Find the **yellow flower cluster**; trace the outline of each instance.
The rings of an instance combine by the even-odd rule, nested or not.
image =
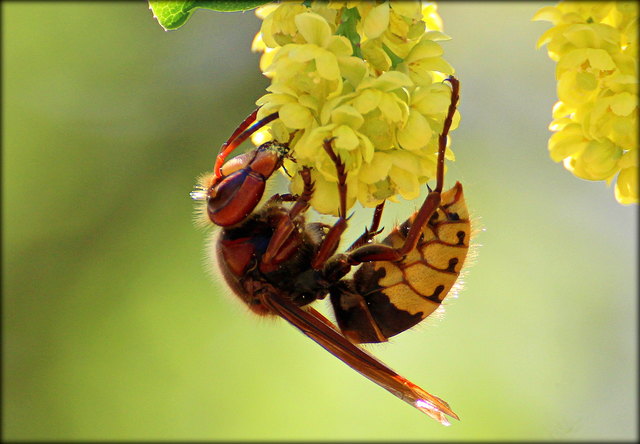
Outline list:
[[[546,44],[549,57],[557,63],[556,71],[558,100],[553,109],[553,119],[549,129],[554,132],[549,141],[550,156],[555,162],[563,161],[565,167],[578,177],[589,180],[605,180],[610,184],[617,174],[615,197],[622,204],[638,203],[638,139],[637,135],[638,113],[638,4],[634,2],[592,2],[562,1],[556,5],[541,8],[532,19],[550,21],[555,25],[539,38],[538,47]]]
[[[323,140],[333,138],[332,145],[347,170],[348,208],[358,201],[365,207],[371,207],[399,195],[406,199],[418,198],[421,185],[435,176],[437,144],[450,101],[450,87],[442,82],[454,70],[442,57],[443,51],[438,42],[446,39],[435,4],[416,1],[316,1],[294,2],[289,1],[260,7],[256,13],[263,21],[252,48],[263,53],[260,64],[262,71],[271,81],[266,94],[256,102],[261,106],[258,119],[278,111],[280,118],[253,138],[255,144],[273,138],[290,144],[295,161],[287,160],[284,168],[292,175],[291,192],[298,194],[302,191],[302,180],[298,172],[305,166],[311,167],[315,190],[311,204],[320,213],[337,214],[339,201],[335,166],[323,148]],[[460,117],[456,114],[452,127],[456,127]],[[447,156],[451,160],[454,156],[448,149]]]

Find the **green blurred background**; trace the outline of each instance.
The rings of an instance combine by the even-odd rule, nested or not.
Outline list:
[[[3,2],[3,434],[5,439],[394,440],[620,440],[637,438],[637,232],[637,208],[618,206],[606,185],[578,180],[548,158],[546,147],[551,108],[555,100],[554,64],[534,44],[548,24],[529,20],[542,3],[482,3],[442,2],[439,8],[452,41],[442,44],[462,83],[461,127],[452,134],[457,161],[449,166],[447,181],[462,180],[477,226],[485,229],[477,237],[477,259],[468,268],[463,291],[447,307],[447,315],[370,350],[402,374],[450,403],[463,420],[446,429],[374,385],[281,321],[256,320],[236,303],[219,277],[210,278],[203,264],[204,233],[194,228],[189,194],[196,176],[211,168],[217,147],[253,108],[267,84],[257,68],[258,56],[248,50],[260,23],[252,12],[221,14],[199,10],[180,31],[163,32],[144,2],[107,3]],[[385,227],[406,218],[418,201],[387,208]],[[353,220],[350,238],[358,235],[369,216],[364,210]],[[282,191],[282,179],[271,190]]]

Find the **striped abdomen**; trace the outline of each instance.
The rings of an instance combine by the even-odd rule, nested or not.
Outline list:
[[[352,283],[338,292],[332,292],[331,298],[339,325],[344,334],[355,342],[382,342],[393,336],[414,326],[435,311],[451,289],[459,275],[469,249],[470,223],[461,184],[457,182],[454,187],[443,193],[440,206],[422,230],[422,235],[415,249],[399,262],[374,262],[362,264],[356,272]],[[414,218],[415,214],[395,229],[384,239],[383,243],[398,248],[402,246]]]

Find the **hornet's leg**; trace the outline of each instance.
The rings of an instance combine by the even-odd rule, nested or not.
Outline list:
[[[286,202],[295,202],[298,198],[300,196],[288,193],[287,193],[285,194],[275,194],[268,199],[267,204]]]
[[[313,183],[311,179],[310,169],[306,167],[300,172],[304,183],[303,193],[297,199],[289,212],[280,214],[275,224],[275,229],[264,254],[263,254],[260,266],[261,271],[266,272],[274,271],[280,263],[290,257],[300,246],[301,239],[298,228],[294,221],[297,217],[308,209],[310,200],[313,194]]]
[[[254,122],[259,109],[256,109],[246,118],[234,132],[232,135],[221,147],[214,166],[214,172],[218,180],[222,175],[221,170],[220,170],[227,156],[254,133],[258,130],[279,117],[277,112],[267,116],[250,127],[249,126]]]
[[[371,228],[365,228],[365,232],[346,250],[351,251],[357,248],[367,244],[378,234],[382,233],[382,229],[378,229],[383,211],[384,207],[386,201],[384,201],[375,207],[374,213],[371,225]]]
[[[359,247],[348,254],[348,263],[353,266],[364,262],[385,261],[397,261],[402,259],[416,247],[425,226],[440,204],[442,191],[444,183],[444,159],[447,137],[459,98],[459,81],[451,75],[447,80],[452,84],[451,102],[444,123],[442,132],[439,137],[439,147],[437,161],[436,186],[427,196],[421,207],[418,211],[408,232],[404,243],[401,247],[397,248],[381,244],[372,244]]]
[[[332,148],[331,143],[333,139],[325,139],[323,146],[328,155],[335,164],[338,178],[338,188],[340,203],[338,220],[329,230],[311,264],[313,269],[318,270],[322,269],[327,261],[335,252],[339,244],[341,236],[347,227],[347,221],[346,217],[347,207],[346,201],[347,197],[346,173],[344,165],[340,159],[335,153]]]

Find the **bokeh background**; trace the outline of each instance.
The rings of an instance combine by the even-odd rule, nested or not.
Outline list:
[[[450,402],[463,421],[444,428],[363,378],[282,321],[256,320],[237,304],[218,275],[211,279],[203,264],[204,233],[194,228],[189,194],[196,176],[211,168],[217,147],[247,114],[268,84],[257,68],[258,56],[248,50],[260,23],[253,13],[217,13],[199,10],[180,31],[163,32],[144,2],[3,2],[2,240],[3,352],[2,426],[4,439],[115,440],[165,439],[178,440],[629,440],[637,438],[637,208],[617,205],[611,188],[575,178],[547,157],[548,122],[555,98],[554,65],[543,50],[535,50],[536,38],[550,25],[529,20],[542,3],[442,2],[439,8],[452,41],[442,44],[462,83],[461,127],[452,134],[457,161],[449,165],[447,181],[462,180],[479,232],[476,261],[467,270],[464,289],[447,306],[447,314],[371,350],[398,372]],[[418,201],[387,207],[385,227],[402,220],[418,205]],[[370,218],[364,210],[353,219],[352,240]],[[276,179],[272,191],[284,191],[284,180]]]

